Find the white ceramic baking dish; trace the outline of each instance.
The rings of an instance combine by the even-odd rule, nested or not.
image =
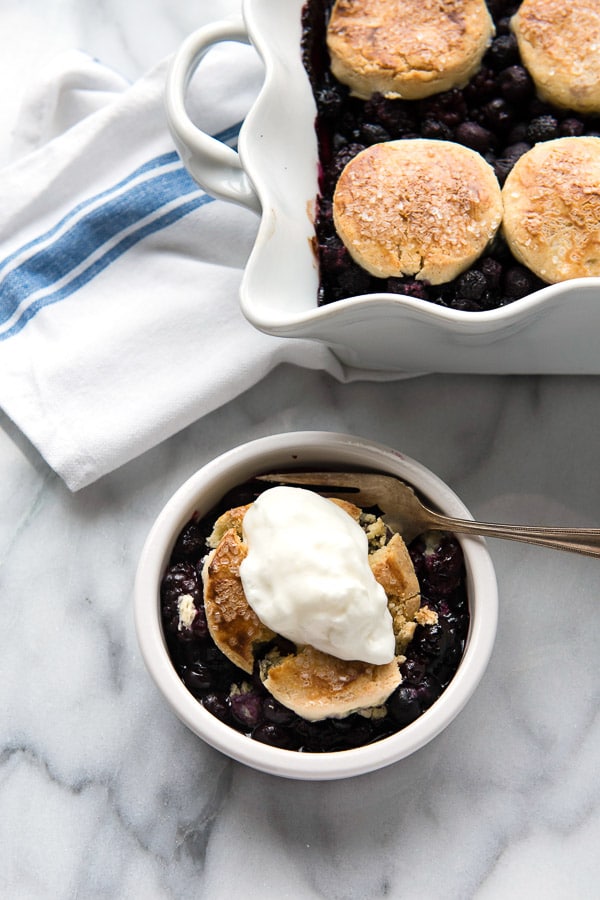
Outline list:
[[[319,308],[317,304],[318,269],[311,245],[317,191],[317,145],[314,127],[316,108],[301,56],[301,12],[305,0],[243,0],[243,18],[218,22],[191,34],[174,57],[166,87],[167,117],[178,151],[191,174],[210,195],[240,203],[260,214],[260,227],[241,284],[241,306],[246,318],[259,330],[282,337],[315,339],[329,344],[343,363],[366,369],[410,373],[424,372],[600,374],[600,278],[578,279],[547,287],[500,309],[482,312],[464,312],[443,308],[422,300],[384,293],[349,298]],[[238,153],[194,126],[185,109],[185,98],[191,77],[206,52],[217,43],[229,40],[252,43],[265,64],[265,82],[240,131]]]

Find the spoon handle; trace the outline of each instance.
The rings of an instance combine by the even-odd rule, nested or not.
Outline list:
[[[483,523],[443,516],[431,512],[429,528],[449,530],[459,533],[506,539],[534,544],[540,546],[583,554],[594,557],[600,557],[600,529],[586,528],[533,527],[529,526]]]

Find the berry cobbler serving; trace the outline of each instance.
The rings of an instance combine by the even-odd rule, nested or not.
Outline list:
[[[283,483],[296,473],[376,472],[402,480],[442,514],[469,519],[470,512],[448,486],[424,466],[396,450],[361,437],[324,431],[301,431],[266,436],[234,447],[206,462],[165,501],[144,542],[136,572],[134,606],[136,632],[144,663],[161,694],[181,722],[210,746],[245,765],[278,776],[311,780],[333,780],[372,772],[403,759],[426,746],[458,716],[479,685],[491,656],[497,628],[498,592],[493,564],[484,541],[474,536],[423,535],[408,544],[389,531],[377,507],[358,509],[359,495],[342,486],[324,496],[304,485]]]
[[[501,307],[562,279],[600,275],[600,8],[582,0],[567,5],[553,0],[443,0],[307,0],[302,14],[302,54],[317,107],[316,129],[319,159],[319,182],[314,245],[320,276],[318,303],[322,305],[353,296],[385,292],[423,299],[447,308],[477,312]],[[509,178],[513,168],[540,144],[568,140],[575,142],[556,149],[551,191],[542,196],[535,185]],[[504,227],[502,208],[519,217],[522,234]],[[467,178],[458,175],[461,152],[474,155]],[[425,150],[439,143],[435,164],[425,167]],[[586,138],[585,155],[577,141]]]
[[[161,582],[161,616],[169,657],[184,685],[208,713],[253,740],[286,750],[320,753],[357,748],[391,736],[419,718],[441,696],[456,673],[463,654],[470,621],[464,557],[459,543],[449,534],[420,535],[407,548],[399,535],[390,533],[375,509],[361,510],[343,498],[330,500],[302,488],[268,486],[253,478],[231,490],[205,515],[192,517],[178,535]]]

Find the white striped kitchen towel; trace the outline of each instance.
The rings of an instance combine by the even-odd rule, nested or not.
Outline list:
[[[242,270],[256,233],[257,219],[250,211],[207,197],[189,177],[176,154],[164,120],[163,99],[166,61],[132,85],[82,53],[72,52],[54,61],[27,98],[15,137],[18,158],[0,173],[0,405],[72,490],[80,489],[246,390],[281,361],[326,370],[340,378],[348,377],[329,350],[313,342],[281,340],[256,332],[239,311],[238,290]],[[256,54],[247,47],[229,44],[217,46],[201,64],[194,115],[205,129],[234,143],[240,124],[260,85],[263,73]]]

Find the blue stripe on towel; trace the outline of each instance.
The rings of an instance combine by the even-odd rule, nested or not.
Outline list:
[[[148,161],[111,187],[78,204],[50,229],[0,261],[0,342],[17,333],[43,308],[69,296],[91,280],[130,248],[149,235],[166,227],[213,199],[201,191],[180,163],[178,155],[173,151]],[[240,123],[216,135],[220,141],[229,142],[237,138]]]
[[[35,301],[25,308],[18,319],[12,327],[0,334],[0,341],[6,339],[19,332],[40,309],[57,302],[69,296],[91,280],[125,252],[147,236],[166,227],[201,206],[210,202],[215,198],[203,193],[159,217],[154,219],[141,228],[125,237],[105,254],[61,288]]]
[[[159,174],[150,181],[145,181],[90,211],[71,228],[51,243],[36,252],[6,275],[0,285],[0,325],[12,316],[23,299],[66,277],[93,253],[124,230],[133,227],[138,220],[151,214],[179,196],[198,190],[198,186],[182,167],[166,174]]]
[[[2,271],[9,263],[25,254],[33,248],[50,239],[62,229],[69,221],[74,219],[78,214],[95,203],[113,194],[146,173],[169,164],[176,163],[179,158],[176,151],[170,151],[146,162],[119,182],[107,189],[81,202],[74,207],[54,226],[46,232],[32,240],[8,256],[0,262],[0,279]]]

